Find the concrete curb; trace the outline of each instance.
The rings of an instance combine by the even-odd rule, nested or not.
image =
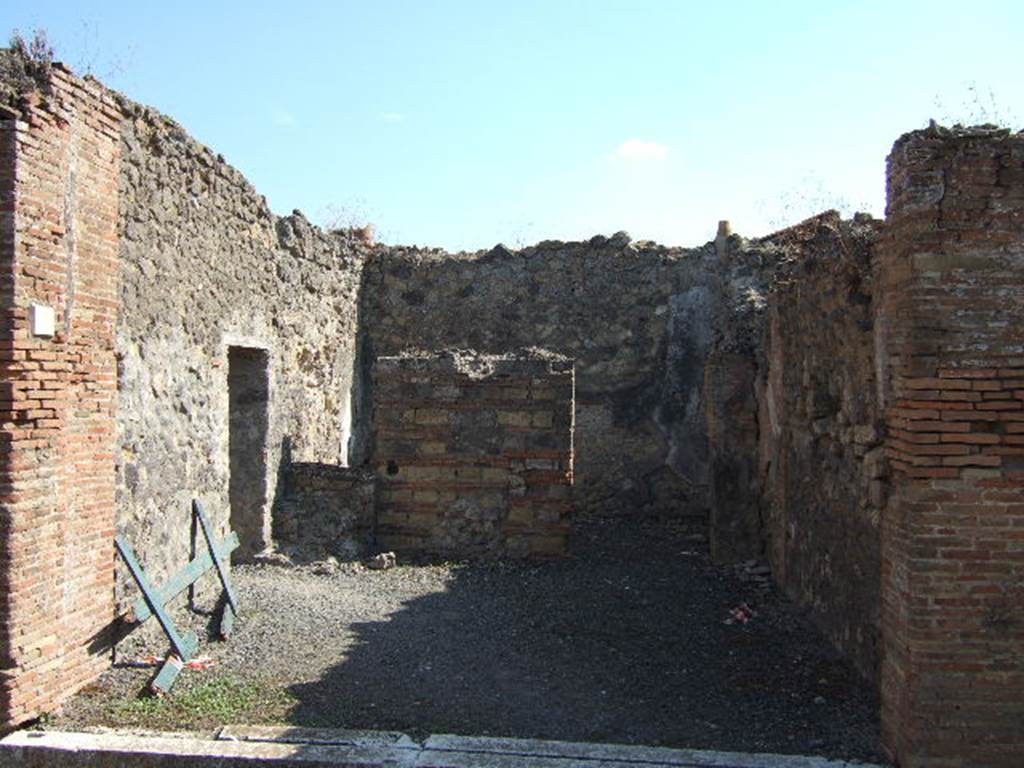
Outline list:
[[[884,768],[873,764],[832,760],[820,757],[738,753],[652,747],[514,739],[432,735],[420,744],[403,733],[257,726],[225,726],[214,739],[191,734],[159,733],[20,731],[0,740],[0,766],[38,767],[55,765],[96,768],[163,768],[206,765],[227,768],[272,765],[333,768],[364,768],[376,766],[391,768]]]

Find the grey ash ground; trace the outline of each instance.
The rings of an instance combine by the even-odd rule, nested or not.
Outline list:
[[[282,722],[296,725],[403,730],[415,736],[432,732],[658,745],[744,751],[815,754],[880,762],[876,694],[792,605],[766,585],[715,566],[670,524],[619,519],[581,521],[573,540],[573,557],[562,561],[406,565],[380,572],[347,565],[330,574],[267,566],[238,567],[234,572],[244,611],[229,643],[205,643],[203,649],[219,661],[211,671],[185,672],[171,695],[156,703],[139,697],[153,670],[114,668],[46,725],[59,728],[102,726],[211,729],[227,722]],[[756,614],[746,623],[727,623],[731,609],[746,602]]]

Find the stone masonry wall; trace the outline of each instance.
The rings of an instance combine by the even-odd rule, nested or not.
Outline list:
[[[264,349],[268,369],[266,447],[260,459],[266,464],[265,488],[249,491],[265,500],[252,542],[243,542],[247,553],[272,545],[271,509],[289,461],[342,465],[347,460],[349,402],[356,334],[357,297],[362,266],[369,247],[350,232],[325,233],[310,225],[300,214],[278,219],[243,176],[165,116],[122,98],[121,240],[123,317],[118,329],[119,387],[118,530],[128,536],[154,579],[163,579],[188,561],[190,546],[190,499],[200,498],[222,534],[229,521],[229,350],[232,346]]]
[[[684,250],[631,242],[623,232],[611,238],[597,237],[586,243],[546,242],[514,253],[500,246],[484,253],[456,254],[410,248],[390,248],[375,254],[365,270],[361,317],[364,338],[360,353],[364,370],[376,356],[396,355],[407,349],[468,348],[495,355],[530,346],[548,349],[576,360],[576,502],[586,512],[689,516],[695,532],[706,533],[708,494],[708,457],[702,387],[703,371],[721,291],[714,248]]]
[[[12,110],[0,110],[0,268],[0,484],[0,725],[11,726],[49,712],[109,666],[109,629],[114,618],[113,569],[115,413],[115,325],[119,308],[118,277],[117,189],[119,170],[119,113],[108,93],[95,82],[82,82],[57,65],[39,81],[43,90],[9,96]],[[53,331],[32,326],[33,305],[54,311]]]
[[[725,275],[721,305],[714,319],[714,340],[705,363],[703,384],[709,451],[709,491],[710,509],[708,531],[711,554],[718,563],[735,563],[763,557],[765,548],[761,509],[761,488],[757,453],[760,430],[758,408],[758,380],[766,366],[763,354],[763,327],[768,294],[775,265],[788,254],[770,238],[751,242],[728,234],[728,222],[721,222],[716,244],[721,269]]]
[[[371,469],[364,467],[353,468],[310,462],[290,462],[280,481],[283,490],[276,495],[273,516],[273,535],[277,550],[297,562],[331,556],[349,560],[367,555],[372,546],[375,523],[375,475]]]
[[[834,215],[819,217],[777,235],[775,241],[788,240],[795,258],[781,262],[773,279],[763,336],[764,378],[759,382],[760,464],[763,521],[768,557],[776,581],[792,596],[807,607],[834,644],[850,657],[868,680],[876,681],[879,661],[878,616],[880,566],[879,525],[886,494],[886,460],[882,443],[883,425],[874,382],[875,358],[873,320],[872,245],[880,226],[869,219],[843,223]]]
[[[847,223],[830,211],[756,242],[727,241],[724,309],[717,318],[716,339],[704,374],[711,456],[711,552],[720,563],[766,558],[776,580],[792,598],[809,607],[815,620],[837,646],[853,659],[868,680],[876,680],[878,663],[879,519],[884,497],[885,460],[874,383],[871,250],[881,224],[864,216]]]
[[[880,384],[888,429],[885,445],[893,468],[893,490],[882,524],[882,720],[885,743],[902,768],[1018,767],[1024,754],[1024,449],[1024,135],[989,129],[947,130],[935,127],[903,136],[889,156],[887,226],[879,252],[878,337]]]
[[[565,553],[572,509],[573,457],[573,363],[565,358],[535,351],[522,356],[485,356],[469,353],[414,354],[378,359],[374,368],[374,434],[372,463],[378,476],[377,545],[383,549],[462,557],[488,553],[513,556],[557,556]]]

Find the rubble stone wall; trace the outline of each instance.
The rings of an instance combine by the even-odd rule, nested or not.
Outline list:
[[[374,436],[371,459],[380,484],[377,508],[377,544],[381,549],[452,556],[491,554],[514,556],[557,556],[565,553],[572,509],[573,455],[573,364],[569,359],[538,352],[497,357],[460,352],[379,357],[374,367]]]
[[[107,92],[95,82],[83,82],[55,65],[40,90],[15,98],[12,111],[0,110],[0,248],[0,478],[0,725],[18,724],[52,710],[108,666],[113,604],[113,533],[115,521],[115,327],[119,306],[118,231],[119,111]],[[54,313],[51,329],[32,323],[35,314]]]
[[[364,368],[379,356],[396,355],[408,349],[464,348],[500,355],[524,347],[542,347],[576,360],[576,503],[585,512],[670,515],[690,519],[696,533],[706,531],[708,495],[708,454],[703,398],[703,371],[721,291],[714,248],[671,249],[649,243],[632,243],[624,233],[610,238],[597,237],[586,243],[546,242],[514,252],[499,246],[487,252],[461,255],[415,248],[389,248],[375,255],[366,268],[361,317],[364,336],[361,353]]]
[[[763,559],[765,555],[765,533],[761,517],[761,486],[757,453],[761,429],[758,412],[759,382],[765,369],[763,329],[772,276],[780,261],[792,257],[788,249],[776,243],[772,237],[750,242],[735,236],[727,237],[727,222],[722,222],[716,245],[724,278],[720,307],[714,319],[714,338],[703,373],[703,384],[709,452],[709,507],[708,535],[711,553],[716,562],[733,564],[749,560]]]
[[[879,520],[885,494],[885,459],[874,377],[872,249],[882,223],[865,216],[846,222],[830,211],[759,241],[731,243],[723,266],[728,272],[714,345],[704,373],[711,463],[711,512],[709,530],[712,555],[721,563],[763,558],[770,564],[775,580],[796,600],[806,605],[833,643],[854,660],[868,681],[878,678]]]
[[[867,680],[877,680],[879,658],[878,617],[880,566],[879,526],[886,495],[886,467],[882,420],[876,394],[873,318],[872,245],[878,231],[877,222],[842,223],[835,215],[819,217],[775,237],[789,241],[795,258],[780,265],[774,277],[763,330],[764,378],[758,383],[759,461],[764,536],[775,579],[790,595],[810,609],[817,622],[836,646],[853,659]]]
[[[1024,135],[989,129],[947,130],[935,127],[902,136],[889,155],[887,227],[879,252],[878,336],[880,383],[887,425],[886,446],[893,472],[892,491],[882,526],[882,635],[884,654],[881,682],[883,736],[899,764],[924,768],[955,766],[1019,767],[1024,750],[1024,513],[1024,151]]]
[[[1024,136],[990,128],[917,131],[898,140],[889,159],[886,224],[824,215],[760,241],[727,236],[692,251],[631,242],[627,235],[466,254],[368,245],[355,233],[323,233],[297,214],[278,218],[242,176],[169,119],[58,68],[26,79],[0,57],[0,467],[0,722],[10,726],[52,709],[108,665],[117,604],[129,595],[114,569],[113,535],[125,533],[158,583],[187,562],[191,549],[190,500],[201,498],[222,535],[230,520],[231,402],[254,405],[229,376],[233,356],[251,365],[234,378],[266,397],[265,446],[255,448],[267,470],[248,553],[273,542],[304,549],[314,538],[334,554],[355,555],[372,542],[412,551],[553,555],[564,553],[570,510],[654,514],[688,519],[721,561],[766,556],[783,588],[811,608],[826,632],[867,674],[879,666],[884,738],[896,761],[917,768],[1018,765],[1024,749],[1024,620],[1024,174]],[[482,354],[402,353],[468,347]],[[53,333],[31,325],[54,309]],[[553,353],[518,355],[527,346]]]
[[[255,532],[243,546],[250,554],[272,543],[271,511],[282,468],[289,461],[340,464],[346,463],[350,391],[356,336],[357,297],[367,246],[350,233],[324,233],[297,214],[279,219],[243,176],[170,119],[150,109],[121,98],[121,244],[123,313],[118,328],[119,387],[118,432],[118,528],[132,543],[153,578],[161,581],[188,561],[191,546],[190,499],[200,497],[221,535],[229,524],[229,349],[234,346],[266,351],[268,383],[266,445],[262,460],[267,469],[265,500]]]
[[[287,468],[279,479],[280,491],[275,496],[273,515],[273,535],[276,549],[296,562],[332,556],[346,561],[367,555],[372,547],[375,524],[375,502],[376,480],[373,471],[365,467],[350,467],[310,462],[286,462]]]

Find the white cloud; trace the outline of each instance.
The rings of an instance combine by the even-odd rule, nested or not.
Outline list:
[[[285,110],[279,110],[274,111],[272,114],[272,120],[273,124],[279,127],[288,128],[296,127],[299,124],[297,118],[291,113]]]
[[[637,161],[660,160],[666,158],[669,152],[669,147],[656,142],[633,138],[624,142],[617,147],[614,153],[614,157],[629,161]]]
[[[405,114],[400,112],[390,111],[381,113],[380,117],[384,122],[391,123],[398,123],[403,122],[406,118]]]

